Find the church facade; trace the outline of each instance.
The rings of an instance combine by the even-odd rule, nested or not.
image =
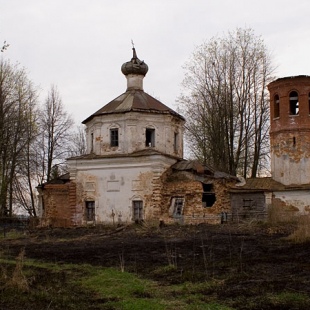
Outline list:
[[[107,222],[128,222],[132,220],[138,221],[152,216],[156,208],[156,192],[160,191],[159,180],[161,175],[179,159],[183,157],[183,132],[184,118],[154,98],[143,91],[143,79],[148,70],[147,64],[139,60],[134,49],[132,59],[128,62],[124,63],[121,69],[127,80],[127,91],[84,120],[88,145],[88,155],[68,160],[70,179],[75,182],[77,187],[77,204],[82,210],[85,206],[86,221]]]

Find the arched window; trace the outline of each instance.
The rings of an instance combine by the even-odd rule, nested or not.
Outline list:
[[[278,118],[280,115],[279,97],[279,95],[275,95],[274,98],[274,118]]]
[[[297,115],[299,114],[299,110],[298,93],[296,91],[292,91],[290,94],[290,115]]]

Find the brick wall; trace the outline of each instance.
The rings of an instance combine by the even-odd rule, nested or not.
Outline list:
[[[219,223],[221,220],[221,213],[224,212],[230,213],[230,197],[228,191],[229,182],[223,179],[205,179],[204,182],[212,183],[216,199],[215,203],[210,207],[203,207],[202,199],[203,191],[203,187],[201,182],[196,180],[194,174],[187,172],[173,172],[169,171],[164,177],[161,195],[161,219],[168,223],[171,223],[177,221],[187,224],[196,224],[205,222],[208,223]],[[179,219],[175,219],[169,211],[173,197],[184,197],[183,217]]]
[[[272,134],[270,138],[271,142],[271,150],[274,155],[278,157],[282,155],[288,155],[291,161],[298,162],[302,159],[310,157],[310,132],[306,131],[293,132],[289,131],[287,132],[281,132]],[[310,118],[309,121],[310,123]]]
[[[75,194],[75,183],[72,182],[64,184],[46,184],[44,187],[44,191],[43,200],[44,210],[43,215],[41,221],[41,226],[64,227],[69,227],[75,224],[73,220],[75,212],[75,200],[76,202]]]
[[[306,184],[310,182],[310,102],[309,98],[310,94],[310,76],[297,76],[279,79],[269,84],[268,88],[270,92],[270,134],[271,156],[271,170],[273,178],[277,181],[285,185],[296,184]],[[294,104],[299,108],[296,109],[297,113],[292,113],[290,99],[292,92],[295,92],[296,96],[292,96],[292,102],[295,97],[298,103]]]

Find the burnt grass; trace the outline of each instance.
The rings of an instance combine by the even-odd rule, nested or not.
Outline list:
[[[124,266],[125,271],[137,274],[141,277],[156,281],[165,286],[190,282],[196,283],[215,280],[222,284],[198,292],[203,295],[213,295],[222,303],[237,309],[294,309],[293,307],[271,306],[264,299],[269,294],[279,294],[283,292],[297,293],[310,296],[310,242],[295,243],[287,239],[294,229],[293,225],[282,225],[272,226],[260,223],[239,225],[235,224],[186,226],[176,225],[161,227],[149,227],[145,225],[135,225],[120,227],[98,227],[58,229],[41,229],[30,232],[22,238],[16,239],[1,239],[0,244],[0,252],[11,257],[16,257],[24,248],[26,258],[47,262],[56,263],[90,264],[96,266],[120,268]],[[301,305],[295,309],[308,309],[309,305]]]

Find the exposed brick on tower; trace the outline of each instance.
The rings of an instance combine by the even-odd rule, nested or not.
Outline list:
[[[286,185],[297,185],[310,183],[310,103],[309,99],[310,95],[310,76],[296,76],[277,79],[268,85],[270,93],[270,134],[271,156],[271,165],[272,175],[275,180]]]

